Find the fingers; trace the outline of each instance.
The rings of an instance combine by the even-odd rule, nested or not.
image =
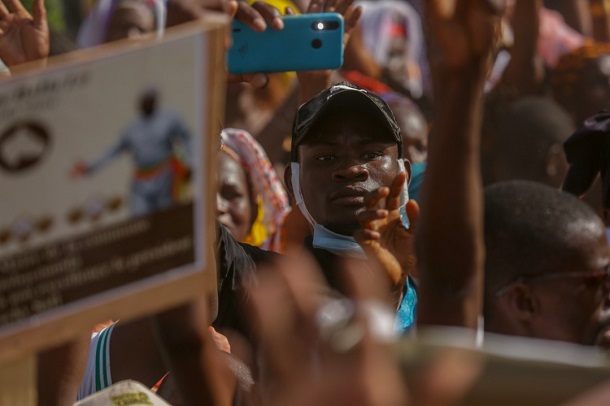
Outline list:
[[[336,12],[342,15],[347,12],[354,2],[354,0],[327,0],[324,6],[324,12]]]
[[[253,87],[257,89],[262,89],[266,87],[269,81],[269,77],[263,73],[259,73],[255,74],[229,74],[227,78],[228,83],[249,83]]]
[[[406,172],[402,171],[395,178],[390,188],[388,196],[386,200],[386,209],[390,211],[398,209],[400,206],[400,198],[403,191],[406,179]]]
[[[245,3],[240,1],[234,15],[234,19],[240,21],[244,23],[257,32],[261,32],[265,30],[267,25],[264,19],[260,13],[255,9],[251,6]]]
[[[4,4],[5,3],[0,2],[0,18],[2,18],[10,14],[8,10]]]
[[[23,15],[25,15],[29,16],[29,14],[19,0],[3,0],[3,1],[11,12]]]
[[[377,231],[372,230],[368,229],[360,229],[354,233],[354,238],[358,244],[360,244],[364,249],[370,246],[371,242],[375,241],[379,241],[382,235]]]
[[[32,9],[33,13],[33,22],[35,27],[40,28],[47,26],[47,16],[45,7],[44,0],[34,0]]]
[[[230,1],[223,2],[223,8],[225,13],[231,17],[231,19],[234,19],[239,7],[238,1],[232,0]]]
[[[266,23],[270,25],[273,29],[280,30],[284,28],[284,26],[281,14],[279,10],[273,6],[267,3],[260,1],[258,1],[252,4],[252,8],[259,12],[262,17]]]
[[[323,12],[324,0],[311,0],[309,6],[306,11],[306,13],[310,14],[311,13],[319,13]]]
[[[344,26],[345,32],[349,32],[354,27],[355,27],[360,18],[362,14],[362,9],[361,5],[356,7],[351,7],[343,14],[344,20]]]
[[[418,203],[414,200],[409,200],[406,205],[407,217],[408,215],[410,226],[409,231],[410,229],[411,234],[416,230],[417,224],[419,217],[420,213],[420,209]]]
[[[380,201],[388,196],[390,192],[389,188],[385,187],[382,187],[367,193],[364,197],[364,204],[366,209],[369,210],[375,209],[378,205]]]
[[[369,210],[365,210],[357,214],[357,217],[362,230],[378,231],[378,228],[375,223],[375,220],[380,220],[386,218],[388,215],[388,211],[383,209],[373,209]]]

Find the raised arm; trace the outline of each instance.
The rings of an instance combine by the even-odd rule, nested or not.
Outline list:
[[[428,0],[426,4],[431,37],[428,52],[433,75],[435,120],[429,146],[429,158],[421,199],[421,213],[416,241],[420,274],[418,325],[455,325],[475,328],[482,307],[484,257],[482,183],[480,177],[479,151],[483,85],[491,62],[491,54],[501,7],[496,2],[481,0],[456,0],[450,1]]]
[[[538,94],[540,90],[540,86],[544,78],[544,69],[541,58],[537,52],[537,47],[540,25],[540,10],[542,6],[542,0],[516,0],[513,16],[512,23],[514,34],[514,45],[511,52],[511,59],[502,76],[500,85],[509,87],[515,90],[518,95],[525,95]]]

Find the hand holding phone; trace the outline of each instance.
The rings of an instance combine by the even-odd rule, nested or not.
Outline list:
[[[233,42],[227,57],[229,74],[237,74],[252,73],[336,69],[342,65],[343,59],[343,40],[344,28],[343,19],[339,13],[319,13],[315,14],[292,15],[283,17],[284,30],[276,30],[269,28],[262,32],[256,32],[240,21],[233,21],[231,26]]]

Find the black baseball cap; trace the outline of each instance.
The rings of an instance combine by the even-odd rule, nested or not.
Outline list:
[[[325,113],[331,109],[343,107],[349,109],[356,105],[362,107],[381,123],[387,127],[389,138],[395,140],[398,145],[398,156],[402,158],[402,137],[399,126],[394,115],[386,102],[376,95],[349,82],[341,82],[326,89],[299,107],[293,123],[291,151],[291,161],[296,162],[298,158],[298,147],[306,137],[311,129]]]

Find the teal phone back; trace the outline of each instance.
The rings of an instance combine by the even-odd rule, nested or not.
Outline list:
[[[343,35],[344,31],[343,18],[338,13],[322,13],[318,14],[306,14],[295,16],[284,16],[284,30],[275,30],[269,27],[264,32],[256,32],[240,21],[232,21],[232,33],[233,43],[228,53],[227,60],[229,73],[237,74],[263,72],[275,72],[336,69],[343,64]]]

